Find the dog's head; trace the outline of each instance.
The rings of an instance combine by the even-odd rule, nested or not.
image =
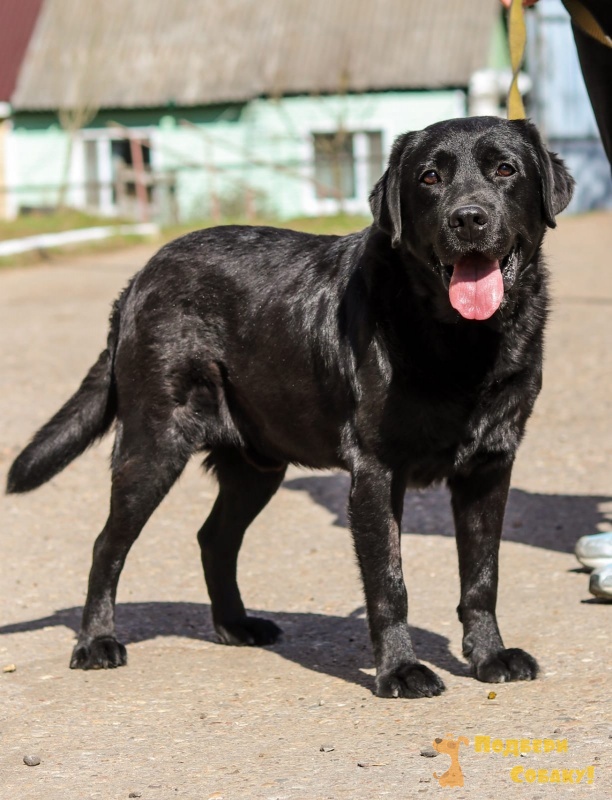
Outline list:
[[[446,121],[399,137],[393,146],[387,170],[373,189],[370,199],[375,225],[390,237],[393,248],[404,248],[439,279],[437,290],[446,292],[453,308],[466,319],[484,320],[493,316],[539,249],[546,227],[555,227],[555,216],[566,207],[571,198],[574,182],[560,159],[546,150],[534,125],[524,120],[507,121],[492,117],[476,117]]]

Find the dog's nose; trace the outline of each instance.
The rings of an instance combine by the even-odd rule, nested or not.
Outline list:
[[[475,205],[469,205],[457,208],[451,214],[449,218],[449,225],[454,231],[459,238],[468,241],[474,241],[481,236],[488,223],[488,214],[482,207]]]

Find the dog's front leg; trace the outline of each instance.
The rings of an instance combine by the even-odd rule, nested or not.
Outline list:
[[[376,694],[382,697],[428,697],[440,694],[445,689],[442,680],[427,667],[419,663],[415,655],[407,623],[407,594],[401,567],[400,534],[401,512],[405,485],[388,470],[377,464],[366,470],[353,473],[350,500],[351,525],[365,592],[370,631],[376,662]]]
[[[505,649],[496,619],[496,607],[498,580],[498,555],[504,515],[513,463],[499,462],[473,470],[468,476],[456,476],[449,480],[455,522],[461,585],[461,596],[458,613],[464,628],[463,653],[470,663],[475,677],[484,682],[499,682],[534,679],[538,671],[537,662],[525,651],[518,649]]]

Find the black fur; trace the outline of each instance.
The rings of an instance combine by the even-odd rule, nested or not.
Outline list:
[[[70,666],[84,668],[117,666],[126,663],[125,649],[114,637],[114,601],[119,575],[130,547],[193,453],[204,451],[221,487],[213,509],[198,536],[216,631],[227,644],[270,644],[280,632],[272,622],[246,616],[236,581],[237,556],[245,529],[278,489],[288,463],[351,471],[350,522],[364,585],[380,695],[415,697],[437,695],[445,688],[438,677],[416,660],[407,625],[407,599],[400,559],[400,528],[404,489],[446,480],[451,490],[459,554],[464,651],[478,679],[496,681],[534,678],[538,664],[524,651],[504,648],[495,617],[499,540],[513,461],[541,383],[543,332],[547,309],[546,272],[539,253],[544,232],[571,197],[572,182],[561,162],[545,150],[534,127],[525,122],[478,118],[444,122],[397,139],[388,169],[372,192],[373,226],[348,237],[317,236],[270,228],[224,227],[194,232],[164,247],[132,281],[115,306],[108,346],[75,395],[15,461],[9,476],[9,491],[28,491],[53,476],[117,419],[110,516],[96,543],[82,627]],[[477,251],[501,262],[505,295],[498,310],[484,322],[464,319],[450,306],[448,288],[453,263]],[[465,206],[486,212],[488,222],[475,232],[453,228],[450,216]],[[435,168],[441,180],[426,186],[421,175]],[[515,174],[499,177],[498,164],[511,163]]]

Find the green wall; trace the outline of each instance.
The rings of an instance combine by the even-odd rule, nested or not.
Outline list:
[[[201,219],[220,209],[227,216],[243,211],[246,202],[259,212],[286,218],[308,214],[332,212],[333,201],[317,201],[311,180],[313,151],[312,133],[332,133],[340,127],[350,132],[381,132],[385,159],[395,137],[406,130],[419,129],[438,120],[465,114],[465,93],[455,90],[444,91],[396,92],[317,97],[309,96],[254,100],[248,103],[193,109],[174,108],[131,111],[104,111],[78,135],[72,155],[70,204],[81,206],[85,201],[84,139],[109,139],[114,122],[130,128],[152,143],[152,163],[155,170],[172,172],[176,176],[177,200],[181,220]],[[15,114],[8,150],[10,182],[19,206],[54,205],[67,153],[67,135],[61,128],[55,114]],[[367,195],[362,182],[360,196],[349,203],[347,210],[367,211]],[[110,160],[103,170],[102,179],[109,179]],[[107,212],[111,201],[110,188],[106,196]]]

